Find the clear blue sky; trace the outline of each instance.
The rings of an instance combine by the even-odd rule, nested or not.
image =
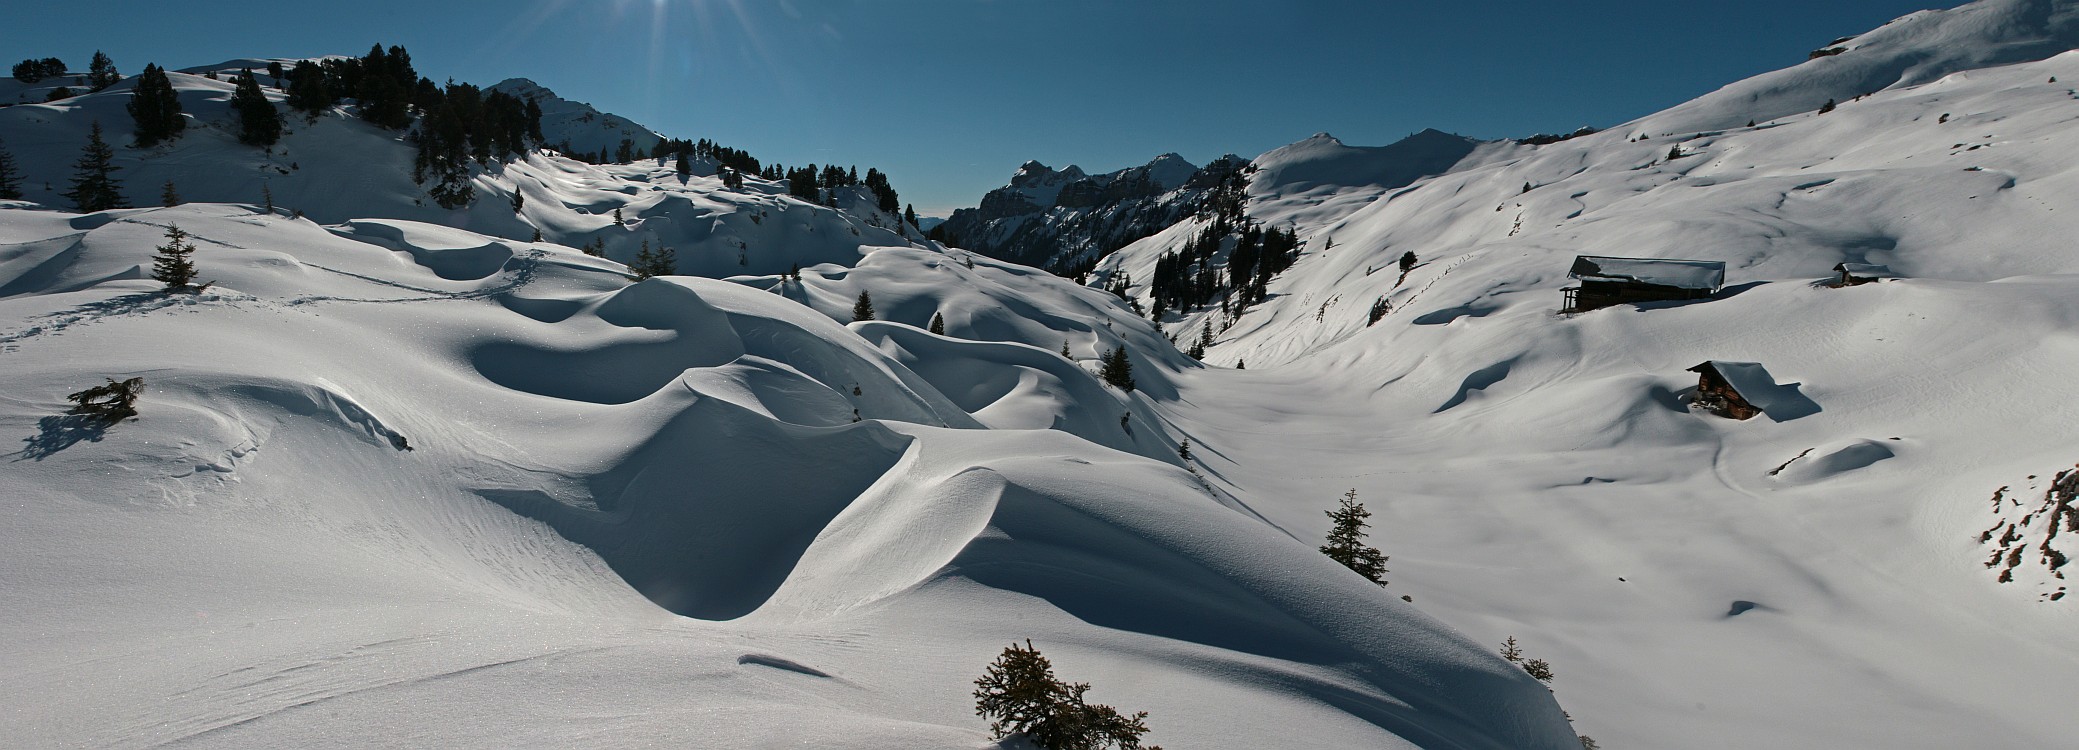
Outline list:
[[[1694,97],[1731,81],[1801,61],[1807,51],[1920,8],[1954,4],[1946,0],[1747,0],[1743,2],[1441,2],[1385,0],[366,0],[331,3],[113,0],[83,11],[59,2],[12,3],[0,28],[3,62],[56,55],[80,69],[96,48],[108,51],[126,75],[153,61],[174,69],[235,58],[363,53],[374,42],[406,45],[422,75],[485,84],[521,76],[676,137],[711,138],[771,162],[874,166],[889,173],[904,200],[929,216],[972,204],[1027,159],[1105,172],[1175,150],[1198,164],[1228,152],[1251,156],[1324,130],[1358,145],[1384,144],[1429,126],[1485,139],[1612,125]]]

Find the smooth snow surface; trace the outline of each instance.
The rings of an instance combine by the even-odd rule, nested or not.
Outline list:
[[[56,104],[0,108],[0,135],[25,165],[32,202],[0,202],[0,430],[20,442],[0,464],[1,747],[998,747],[972,712],[972,681],[1006,644],[1028,638],[1098,702],[1151,713],[1149,742],[1179,748],[1576,748],[1579,731],[1606,748],[2038,748],[2070,745],[2079,597],[2066,595],[2079,524],[2072,376],[2079,364],[2079,52],[2066,52],[2079,2],[1988,0],[1905,17],[1824,56],[1619,127],[1542,146],[1434,142],[1391,158],[1317,137],[1258,158],[1248,213],[1299,233],[1303,253],[1256,307],[1175,311],[1156,328],[1109,292],[925,241],[854,193],[815,207],[762,180],[724,191],[709,164],[588,165],[546,153],[479,171],[477,204],[452,212],[421,204],[406,144],[335,109],[263,153],[228,137],[228,83],[176,73],[189,133],[165,148],[117,150],[135,203],[174,178],[191,205],[72,214],[53,196],[92,119],[116,130],[130,83]],[[1586,255],[1721,262],[1730,284],[1710,298],[1557,314],[1574,258]],[[1379,588],[1317,553],[1337,498],[1354,487],[1391,569]],[[133,375],[147,381],[138,418],[105,429],[65,415],[66,393]],[[1769,418],[1730,421],[1690,408],[1699,361],[1729,365]],[[204,293],[167,295],[149,278],[152,252],[173,224],[193,234]],[[1094,276],[1140,278],[1203,226],[1192,217],[1108,256]],[[644,241],[675,249],[683,275],[629,282],[625,265]],[[1130,395],[1097,380],[1097,357],[1125,346],[1139,387]],[[1507,637],[1557,672],[1549,690],[1494,653]],[[1832,289],[1840,264],[1887,265],[1900,279]],[[1168,344],[1210,322],[1218,336],[1202,364]],[[1083,174],[1030,168],[1034,199]],[[1401,160],[1434,157],[1442,165],[1386,175]],[[872,295],[874,320],[852,320],[860,293]]]

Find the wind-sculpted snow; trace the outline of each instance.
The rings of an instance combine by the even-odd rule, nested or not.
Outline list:
[[[239,205],[198,204],[77,216],[16,204],[0,211],[0,428],[22,441],[5,467],[3,688],[20,698],[0,737],[6,746],[604,745],[978,747],[989,741],[971,710],[972,680],[1004,644],[1029,637],[1102,701],[1153,712],[1151,739],[1181,747],[1279,747],[1303,724],[1311,747],[1566,748],[1574,742],[1558,708],[1534,680],[1267,523],[1221,483],[1188,470],[1158,400],[1186,363],[1111,296],[1012,265],[914,248],[857,249],[859,267],[813,266],[798,283],[770,277],[625,279],[623,266],[566,248],[387,218],[324,226]],[[104,427],[63,416],[63,395],[112,375],[146,379],[139,418]],[[191,233],[205,291],[168,296],[144,272],[171,225]],[[1128,395],[1094,378],[1096,350],[1130,345],[1144,390]],[[839,323],[857,290],[871,290],[894,321]],[[943,313],[950,337],[919,329]]]
[[[1449,171],[1396,190],[1252,191],[1250,216],[1299,231],[1303,253],[1230,328],[1218,307],[1171,314],[1166,331],[1215,330],[1205,369],[1179,370],[1175,386],[1189,405],[1161,403],[1161,415],[1194,441],[1206,473],[1248,488],[1249,507],[1304,540],[1328,531],[1322,509],[1353,486],[1374,512],[1394,591],[1490,644],[1512,636],[1556,668],[1555,693],[1583,731],[1608,747],[2023,747],[2066,742],[2079,728],[2056,701],[2079,659],[2046,545],[2049,479],[2076,461],[2069,374],[2079,367],[2078,155],[2079,54],[2033,41],[2068,37],[2073,3],[2001,1],[1914,15],[1844,44],[1848,51],[1769,74],[1640,121],[1548,145],[1488,144]],[[1568,270],[1579,255],[1710,260],[1727,265],[1725,290],[1709,299],[1643,303],[1561,315]],[[1764,414],[1738,422],[1696,408],[1697,363],[1756,362],[1772,382],[1754,397]],[[1157,258],[1199,231],[1189,220],[1109,257],[1095,276],[1147,279]],[[1837,91],[1816,71],[1880,58],[1903,65],[1866,90]],[[1839,263],[1886,263],[1903,279],[1834,289]],[[1404,279],[1397,264],[1405,252],[1419,257]]]

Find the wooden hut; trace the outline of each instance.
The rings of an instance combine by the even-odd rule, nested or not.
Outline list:
[[[1840,275],[1833,285],[1838,288],[1860,285],[1898,277],[1886,265],[1844,262],[1833,267]]]
[[[1628,258],[1600,256],[1577,256],[1568,277],[1580,281],[1580,286],[1565,289],[1565,300],[1562,312],[1577,313],[1624,303],[1705,299],[1718,292],[1724,284],[1725,264],[1718,261]]]
[[[1762,413],[1763,409],[1755,404],[1754,400],[1766,400],[1764,395],[1777,389],[1773,379],[1759,363],[1717,361],[1713,359],[1687,369],[1700,374],[1697,394],[1693,403],[1715,414],[1738,420],[1746,420]]]

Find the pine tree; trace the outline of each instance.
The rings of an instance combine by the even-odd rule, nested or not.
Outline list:
[[[852,312],[854,322],[875,320],[875,311],[868,291],[862,290],[853,308]]]
[[[172,207],[180,205],[183,201],[177,191],[174,182],[169,179],[164,184],[162,190],[162,205],[165,207]]]
[[[1818,111],[1818,114],[1826,114],[1835,110],[1837,105],[1833,99],[1829,99],[1825,103]]]
[[[155,64],[148,64],[137,80],[135,90],[127,108],[134,121],[135,145],[141,149],[178,137],[185,128],[186,120],[182,115],[179,101],[164,70]]]
[[[4,142],[0,142],[0,200],[20,200],[23,196],[21,189],[21,176],[14,158],[6,148]]]
[[[1139,738],[1148,731],[1145,711],[1126,716],[1108,705],[1087,703],[1084,697],[1091,685],[1084,683],[1066,683],[1055,677],[1049,660],[1027,641],[1022,647],[1015,643],[1009,646],[975,683],[976,714],[989,720],[993,739],[1001,740],[1018,735],[1042,750],[1142,750]]]
[[[945,325],[942,313],[935,313],[929,324],[928,331],[933,334],[945,336]]]
[[[1342,498],[1338,509],[1326,512],[1333,522],[1333,527],[1319,551],[1380,586],[1386,585],[1383,575],[1388,572],[1383,564],[1390,558],[1363,543],[1368,523],[1364,520],[1372,514],[1357,500],[1354,487]]]
[[[622,207],[617,207],[612,211],[613,223],[617,226],[625,226],[625,221],[623,215]]]
[[[648,240],[644,240],[634,263],[630,264],[630,280],[638,281],[658,276],[672,275],[676,274],[675,263],[675,253],[669,246],[653,252]]]
[[[82,214],[123,207],[124,201],[120,193],[121,185],[112,173],[120,169],[112,164],[114,151],[103,139],[100,125],[97,119],[91,124],[88,142],[83,149],[81,157],[74,165],[75,171],[71,189],[63,193]]]
[[[1064,340],[1060,353],[1064,359],[1074,359],[1068,342]]]
[[[285,101],[292,109],[305,113],[310,119],[315,119],[318,113],[334,105],[335,99],[327,84],[324,68],[309,59],[298,62],[290,73],[290,80]]]
[[[274,215],[275,206],[270,184],[263,181],[262,191],[263,209],[263,213],[270,215]]]
[[[187,242],[188,234],[175,225],[169,225],[166,236],[169,244],[158,247],[154,257],[152,278],[165,284],[163,291],[167,294],[189,290],[196,275],[196,270],[190,258],[195,249],[194,244]]]
[[[905,206],[904,219],[905,224],[914,226],[917,225],[918,219],[912,203]]]
[[[1135,381],[1132,375],[1132,366],[1126,348],[1122,345],[1111,350],[1100,358],[1100,378],[1108,384],[1130,393],[1135,389]]]
[[[84,416],[89,419],[100,421],[106,425],[112,425],[125,419],[137,416],[135,402],[141,393],[144,383],[142,377],[134,377],[123,381],[109,379],[106,385],[94,387],[70,394],[66,398],[74,403],[70,413]]]
[[[110,58],[102,52],[97,50],[92,57],[89,68],[88,83],[92,91],[100,91],[120,81],[121,77]]]
[[[1181,460],[1190,461],[1196,458],[1190,449],[1190,440],[1187,438],[1181,441],[1178,452]]]
[[[689,176],[691,172],[691,163],[687,152],[682,151],[677,155],[676,166],[676,170],[682,180]]]
[[[1417,265],[1419,261],[1417,256],[1413,251],[1408,251],[1403,254],[1399,260],[1399,268],[1403,278]]]
[[[247,69],[239,76],[230,103],[233,110],[238,113],[241,125],[239,135],[240,142],[247,145],[272,146],[280,140],[283,127],[281,116],[263,92],[251,70]]]

